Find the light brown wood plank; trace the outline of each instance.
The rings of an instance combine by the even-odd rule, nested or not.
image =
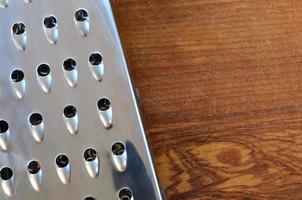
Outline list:
[[[120,33],[134,82],[142,97],[146,127],[153,152],[160,180],[170,199],[180,200],[207,199],[239,199],[243,200],[262,199],[302,199],[302,43],[302,1],[297,0],[142,0],[115,0],[114,5]]]

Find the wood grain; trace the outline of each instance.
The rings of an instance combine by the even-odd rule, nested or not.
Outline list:
[[[115,0],[114,5],[121,37],[129,63],[134,82],[142,97],[146,125],[160,180],[169,198],[174,200],[220,199],[237,199],[244,200],[267,199],[302,199],[302,60],[302,1],[297,0],[120,0]]]

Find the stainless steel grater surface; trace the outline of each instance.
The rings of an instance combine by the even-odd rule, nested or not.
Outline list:
[[[162,199],[156,176],[127,68],[109,0],[26,0],[0,0],[0,149],[0,180],[1,184],[0,199],[31,200],[72,200],[99,200]]]

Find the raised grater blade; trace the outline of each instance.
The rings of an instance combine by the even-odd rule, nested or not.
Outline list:
[[[142,124],[115,23],[109,0],[0,0],[0,147],[0,199],[27,200],[85,200],[153,200],[162,198]]]

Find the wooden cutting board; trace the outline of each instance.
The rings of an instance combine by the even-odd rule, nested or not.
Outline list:
[[[114,0],[120,33],[128,59],[133,79],[141,94],[146,127],[153,151],[160,181],[171,200],[217,199],[239,199],[243,200],[266,199],[302,199],[302,43],[302,1],[298,0],[170,0]]]

